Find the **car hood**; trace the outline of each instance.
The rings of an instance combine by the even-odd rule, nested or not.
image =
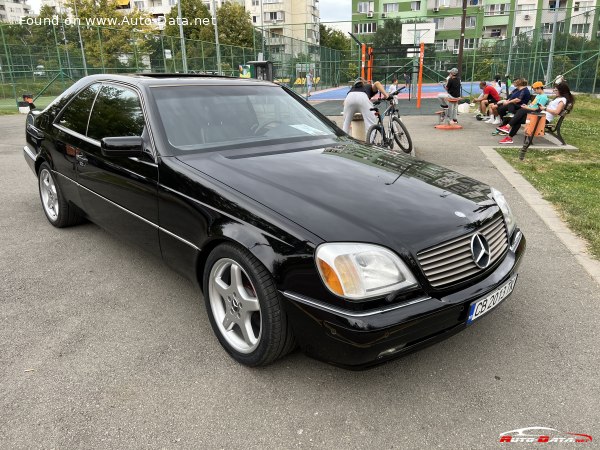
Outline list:
[[[464,234],[480,226],[482,221],[499,211],[496,205],[489,197],[490,188],[486,185],[448,169],[396,152],[364,145],[342,138],[325,145],[310,149],[275,149],[266,152],[264,147],[253,153],[236,151],[216,152],[179,156],[180,161],[229,186],[291,220],[326,241],[369,242],[384,245],[394,249],[415,252],[451,238]]]

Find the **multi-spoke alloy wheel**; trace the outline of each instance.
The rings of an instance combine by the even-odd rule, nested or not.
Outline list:
[[[43,207],[48,219],[52,222],[56,222],[59,217],[59,206],[56,186],[50,172],[47,168],[43,168],[40,172],[39,179],[39,185],[40,195]]]
[[[203,291],[211,325],[220,343],[235,360],[249,366],[259,366],[268,364],[294,349],[295,342],[277,289],[271,274],[261,262],[246,249],[233,243],[224,243],[213,249],[206,261],[203,282]]]
[[[233,259],[224,258],[217,261],[211,269],[208,294],[212,313],[219,330],[228,343],[238,352],[247,354],[256,349],[261,337],[261,327],[260,306],[255,289],[246,273]]]
[[[48,164],[42,163],[38,172],[38,182],[40,199],[43,207],[43,211],[51,224],[59,228],[77,224],[82,221],[82,216],[64,197],[60,189]]]

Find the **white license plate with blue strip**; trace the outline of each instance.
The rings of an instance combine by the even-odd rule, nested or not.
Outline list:
[[[513,277],[500,287],[485,297],[470,304],[470,306],[468,318],[466,323],[470,324],[497,306],[507,297],[512,293],[517,279],[517,275],[514,275]]]

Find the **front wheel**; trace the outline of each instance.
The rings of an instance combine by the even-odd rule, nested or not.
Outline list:
[[[395,142],[397,143],[404,153],[411,153],[413,147],[411,138],[405,126],[401,120],[397,117],[393,117],[391,121],[391,126]]]
[[[367,143],[375,145],[379,147],[386,147],[385,139],[383,133],[383,127],[378,124],[374,124],[368,129],[367,134]]]
[[[247,250],[234,244],[227,243],[216,247],[207,258],[203,282],[206,307],[211,325],[221,345],[237,361],[248,366],[261,366],[266,365],[289,352],[295,347],[294,337],[273,279],[268,270]]]

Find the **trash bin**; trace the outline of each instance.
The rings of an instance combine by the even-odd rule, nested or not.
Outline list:
[[[351,125],[351,136],[354,138],[362,141],[366,141],[366,132],[363,117],[361,113],[355,113],[352,120]]]

